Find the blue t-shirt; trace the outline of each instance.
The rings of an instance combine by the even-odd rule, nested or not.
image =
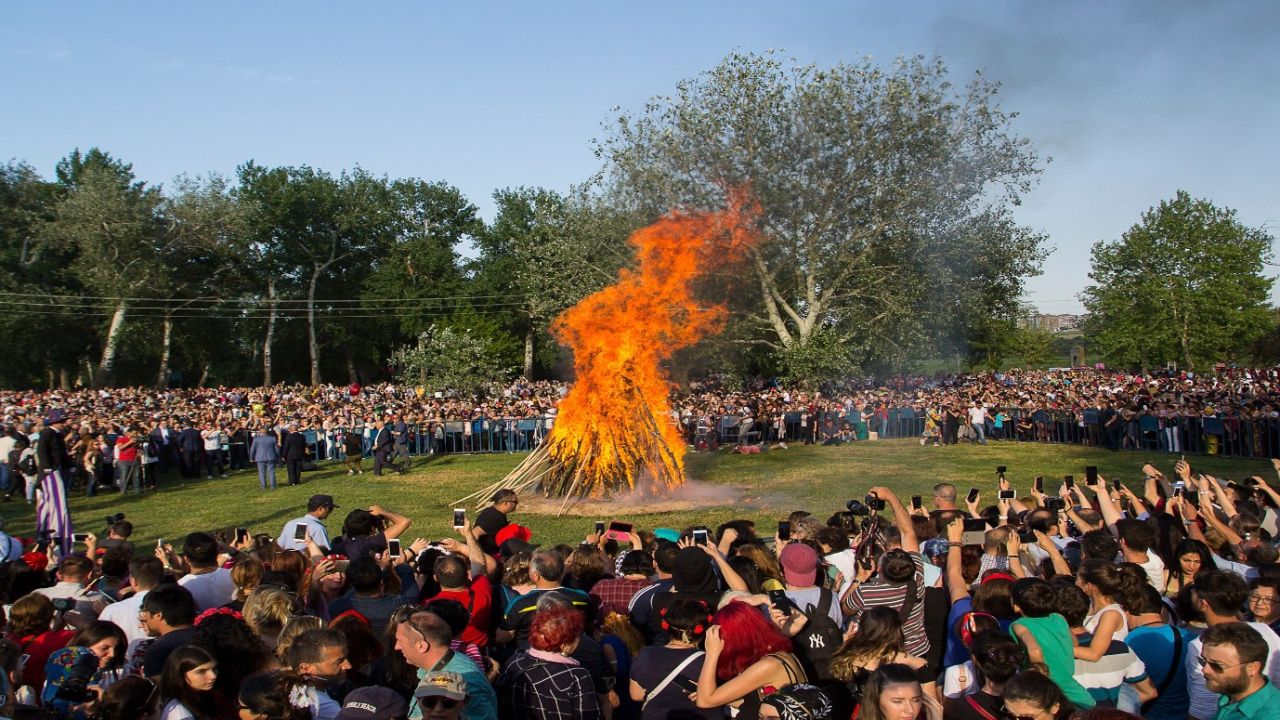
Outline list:
[[[963,615],[974,610],[971,597],[967,596],[950,606],[946,623],[947,631],[947,640],[946,649],[943,660],[943,668],[958,665],[970,660],[969,650],[964,645],[955,628]],[[1001,631],[1007,633],[1013,621],[1006,619],[997,619]]]
[[[1174,676],[1157,700],[1146,713],[1145,717],[1155,720],[1184,720],[1188,714],[1190,701],[1187,688],[1186,665],[1189,644],[1194,636],[1178,628],[1163,624],[1158,626],[1133,628],[1124,640],[1143,662],[1152,684],[1157,688],[1164,687],[1170,670],[1174,671]],[[1183,647],[1175,665],[1173,640],[1176,635]]]

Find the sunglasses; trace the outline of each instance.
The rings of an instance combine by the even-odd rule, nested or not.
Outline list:
[[[446,710],[451,710],[457,707],[460,701],[454,699],[441,696],[432,696],[419,699],[419,705],[425,709],[434,708],[439,706]]]
[[[1201,669],[1210,668],[1216,673],[1222,673],[1231,668],[1238,667],[1248,663],[1244,662],[1226,665],[1218,661],[1207,660],[1202,656],[1195,659]]]

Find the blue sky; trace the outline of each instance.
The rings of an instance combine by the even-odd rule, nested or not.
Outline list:
[[[1239,211],[1242,222],[1275,230],[1280,223],[1280,147],[1275,136],[1280,125],[1280,1],[1229,2],[707,2],[340,3],[332,2],[113,3],[9,2],[0,7],[0,157],[25,159],[46,175],[71,148],[99,146],[132,163],[140,178],[159,184],[183,173],[230,172],[241,162],[311,165],[335,172],[358,164],[371,172],[446,181],[458,187],[489,216],[493,189],[523,184],[564,190],[599,168],[589,145],[614,106],[632,109],[717,63],[729,50],[782,49],[800,61],[832,64],[868,56],[887,62],[902,54],[941,54],[960,83],[976,69],[1003,84],[1002,105],[1021,114],[1014,127],[1052,161],[1016,217],[1048,235],[1056,250],[1029,288],[1029,299],[1046,312],[1077,312],[1092,242],[1119,237],[1144,211],[1181,188]]]

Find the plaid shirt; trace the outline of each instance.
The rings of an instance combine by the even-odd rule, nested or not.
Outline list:
[[[531,649],[516,654],[503,669],[495,683],[498,695],[499,717],[505,720],[599,720],[602,716],[592,679],[588,671],[571,658],[562,655]]]
[[[624,578],[599,580],[590,590],[590,594],[597,599],[601,610],[600,615],[601,621],[611,611],[626,615],[628,611],[629,604],[635,593],[652,583],[646,579],[629,580]]]

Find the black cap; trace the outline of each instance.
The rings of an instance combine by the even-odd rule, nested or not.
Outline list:
[[[312,495],[308,502],[308,511],[312,511],[323,508],[328,508],[333,509],[339,507],[334,504],[332,496],[325,494]]]

